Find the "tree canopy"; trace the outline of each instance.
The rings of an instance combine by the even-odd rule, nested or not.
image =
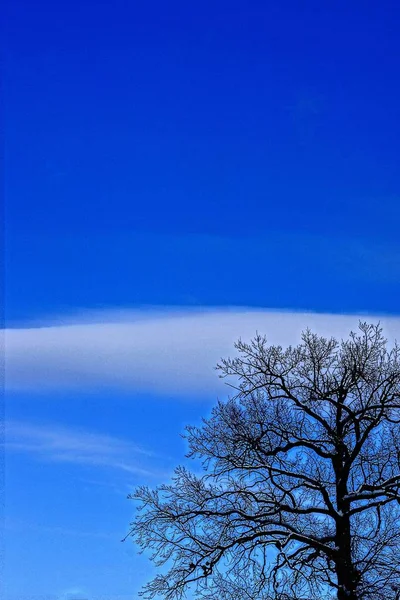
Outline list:
[[[380,326],[360,322],[358,332],[352,332],[347,340],[325,339],[306,329],[298,346],[285,348],[268,344],[265,336],[257,335],[249,344],[239,340],[235,345],[237,356],[222,360],[217,367],[221,377],[231,377],[234,394],[224,401],[219,401],[200,427],[188,426],[185,434],[189,447],[188,457],[202,460],[203,474],[199,476],[182,467],[177,468],[172,482],[154,489],[139,487],[131,497],[138,501],[138,512],[130,533],[142,550],[151,550],[151,558],[161,571],[143,588],[145,598],[163,597],[167,600],[180,600],[190,589],[191,597],[247,600],[307,600],[335,598],[339,600],[395,600],[400,598],[400,352],[397,342],[389,351]]]

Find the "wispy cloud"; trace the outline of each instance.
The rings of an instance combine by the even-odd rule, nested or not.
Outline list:
[[[84,590],[80,591],[81,588],[71,588],[76,591],[71,591],[68,587],[68,591],[57,594],[33,594],[35,595],[29,594],[28,595],[22,594],[8,594],[8,600],[90,600],[133,600],[133,594],[117,595],[110,594],[104,595],[94,595]]]
[[[154,457],[153,453],[127,441],[118,439],[112,436],[96,434],[86,431],[61,427],[57,425],[39,425],[16,421],[6,421],[6,450],[10,451],[27,453],[39,459],[54,462],[65,462],[96,467],[105,467],[122,470],[134,475],[140,475],[153,476],[155,471],[144,466],[145,460]]]
[[[48,533],[53,535],[100,539],[117,542],[120,540],[119,532],[112,533],[101,531],[87,531],[74,529],[66,527],[56,527],[13,519],[6,517],[4,522],[5,530],[14,533],[20,533],[28,531],[32,531],[42,533]]]
[[[5,330],[6,358],[6,391],[25,390],[33,393],[68,389],[100,391],[104,388],[188,397],[211,395],[226,391],[213,368],[222,356],[232,355],[234,342],[240,337],[250,339],[258,331],[266,334],[270,342],[285,345],[299,342],[302,329],[308,326],[320,334],[346,338],[351,330],[356,330],[359,319],[375,322],[379,320],[389,341],[400,338],[400,317],[279,312],[270,310],[234,308],[195,310],[175,309],[168,310],[116,311],[84,313],[82,318],[78,315],[73,323],[62,324],[59,319],[56,324],[46,323],[41,326]],[[66,455],[59,451],[60,458]]]

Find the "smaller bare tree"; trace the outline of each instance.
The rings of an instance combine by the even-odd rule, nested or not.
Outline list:
[[[179,599],[192,587],[195,598],[287,600],[334,598],[341,600],[400,600],[400,351],[397,344],[389,352],[380,327],[360,322],[359,333],[342,342],[317,336],[308,330],[302,336],[302,343],[296,347],[268,346],[265,338],[259,335],[249,344],[240,341],[235,345],[240,354],[217,365],[222,377],[233,376],[237,382],[235,396],[217,405],[201,427],[188,427],[189,457],[199,457],[203,461],[204,475],[198,478],[183,467],[177,468],[172,484],[153,490],[142,486],[131,496],[139,502],[139,512],[130,532],[143,551],[150,549],[156,566],[166,565],[167,571],[146,585],[142,594],[149,599],[158,595],[168,600]]]

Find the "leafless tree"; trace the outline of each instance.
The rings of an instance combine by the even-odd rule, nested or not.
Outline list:
[[[189,588],[194,598],[285,600],[333,598],[351,600],[400,600],[400,349],[397,344],[389,351],[380,326],[359,323],[359,330],[344,341],[320,337],[306,329],[299,346],[286,348],[268,345],[265,337],[258,335],[249,343],[236,343],[237,357],[223,360],[218,366],[222,377],[234,376],[235,395],[217,405],[201,427],[187,427],[188,457],[202,459],[204,475],[196,476],[183,467],[177,468],[172,483],[153,490],[141,486],[131,497],[139,501],[138,514],[127,537],[133,536],[143,551],[150,549],[153,562],[166,570],[146,585],[141,594],[146,598],[162,597],[169,600],[185,597]]]

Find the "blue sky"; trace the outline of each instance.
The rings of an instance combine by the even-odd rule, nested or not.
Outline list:
[[[382,319],[387,337],[400,337],[400,169],[399,7],[397,2],[233,2],[65,2],[15,0],[6,7],[5,80],[6,215],[5,296],[6,338],[6,592],[10,600],[132,598],[152,573],[150,563],[128,542],[121,544],[134,511],[126,496],[136,484],[163,482],[183,459],[185,444],[179,436],[185,424],[197,422],[226,391],[212,369],[219,357],[231,353],[233,340],[263,330],[275,343],[296,341],[301,329],[310,324],[322,333],[344,336],[357,326],[358,315]]]

